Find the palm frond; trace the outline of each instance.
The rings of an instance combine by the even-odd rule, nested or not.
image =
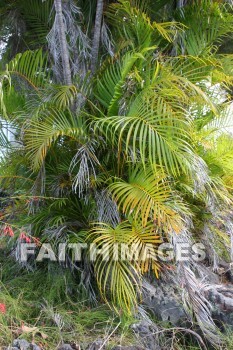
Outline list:
[[[93,249],[102,249],[102,254],[97,255],[94,263],[96,278],[102,295],[106,302],[111,306],[113,306],[118,313],[125,312],[129,314],[133,312],[137,305],[138,297],[140,294],[140,274],[130,262],[126,260],[122,260],[116,256],[120,248],[120,244],[128,244],[131,239],[132,229],[128,222],[124,222],[113,228],[106,224],[98,224],[90,232],[89,238],[94,245]],[[111,301],[109,304],[109,292]],[[92,254],[95,254],[92,249]]]
[[[130,158],[132,151],[135,159],[137,159],[138,153],[144,165],[148,160],[153,164],[158,164],[174,174],[178,174],[182,171],[187,172],[188,160],[192,152],[192,147],[189,138],[189,125],[187,121],[183,120],[175,113],[171,114],[169,108],[161,97],[140,96],[140,94],[131,105],[128,115],[124,116],[115,116],[97,119],[94,123],[95,129],[104,134],[111,144],[118,144],[119,151],[124,150]]]
[[[36,90],[44,86],[46,79],[47,58],[47,56],[43,53],[42,49],[34,51],[26,51],[22,54],[17,54],[15,58],[6,66],[6,73],[10,76],[16,76],[21,79],[26,83],[32,88]]]
[[[34,46],[38,47],[38,44],[42,45],[46,43],[46,37],[51,27],[50,21],[51,11],[53,4],[53,0],[48,0],[41,2],[41,0],[23,0],[19,2],[22,15],[25,19],[28,28],[31,28],[25,34],[25,38],[30,46]]]
[[[74,172],[75,168],[78,168],[78,171],[73,180],[73,188],[74,192],[79,194],[79,198],[83,195],[84,191],[91,188],[91,182],[92,178],[96,179],[96,174],[95,167],[100,164],[95,154],[95,150],[96,144],[90,141],[90,142],[85,144],[81,147],[80,147],[78,151],[72,160],[70,167],[70,172]]]
[[[109,189],[122,212],[128,215],[132,215],[135,219],[140,217],[142,221],[142,225],[146,226],[148,221],[155,222],[158,227],[163,227],[167,231],[173,227],[179,232],[182,222],[178,214],[172,208],[170,204],[172,200],[172,193],[167,179],[163,172],[156,169],[153,170],[149,169],[144,170],[137,167],[130,172],[128,182],[121,180],[117,180],[110,184]]]
[[[134,253],[136,257],[135,261],[138,270],[143,274],[144,274],[152,270],[157,278],[159,277],[160,265],[157,258],[158,253],[157,252],[157,246],[162,242],[158,227],[155,223],[148,224],[142,228],[142,224],[140,220],[136,219],[136,220],[132,222],[132,233],[131,244],[133,247],[132,256]]]
[[[226,9],[226,5],[211,1],[212,0],[204,0],[200,6],[198,2],[195,2],[191,5],[185,6],[178,10],[176,16],[175,15],[176,20],[186,25],[188,29],[181,36],[183,44],[183,47],[188,55],[196,56],[203,55],[207,55],[218,49],[215,46],[221,41],[224,36],[230,33],[233,21],[233,17]],[[196,16],[192,16],[194,12]]]
[[[75,85],[59,85],[55,86],[53,85],[50,90],[46,91],[47,95],[46,98],[46,102],[48,102],[52,105],[53,104],[57,109],[61,110],[65,110],[65,109],[70,107],[74,104],[75,100],[77,97],[78,91]]]
[[[143,6],[135,1],[128,1],[120,0],[119,2],[110,5],[107,12],[107,16],[113,26],[114,25],[119,32],[120,37],[125,39],[133,49],[138,50],[142,50],[149,47],[156,46],[160,43],[163,38],[165,41],[172,42],[174,37],[176,33],[182,31],[184,27],[182,24],[174,21],[172,22],[167,22],[159,23],[151,20],[147,13],[145,7],[145,11],[142,10]]]
[[[96,96],[101,103],[106,107],[108,111],[108,115],[110,116],[118,114],[119,106],[118,102],[122,96],[123,87],[124,83],[126,77],[129,73],[137,59],[141,59],[140,60],[144,59],[143,55],[139,53],[127,53],[121,61],[112,62],[104,72],[101,78],[97,80]]]
[[[47,109],[41,113],[39,120],[32,121],[28,124],[25,124],[25,136],[26,150],[28,155],[32,162],[34,168],[38,168],[42,163],[46,156],[48,151],[52,144],[59,140],[62,142],[62,138],[67,137],[73,140],[80,141],[84,135],[84,126],[81,118],[74,117],[71,113],[67,112],[65,113],[61,111],[53,109]]]
[[[94,246],[91,254],[93,254],[95,271],[98,284],[100,288],[102,295],[107,302],[111,299],[110,306],[114,307],[118,313],[124,312],[131,314],[134,312],[141,295],[141,275],[150,269],[154,270],[154,272],[158,277],[159,265],[156,255],[156,248],[160,241],[153,224],[142,227],[139,221],[131,223],[127,222],[122,222],[113,228],[109,225],[102,223],[95,224],[88,237]],[[96,254],[96,249],[101,249],[101,254]]]

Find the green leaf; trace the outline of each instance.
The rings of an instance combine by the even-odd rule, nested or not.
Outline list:
[[[128,182],[121,180],[116,180],[109,186],[109,190],[116,201],[119,207],[127,216],[132,215],[135,219],[140,218],[143,226],[147,225],[148,221],[155,222],[158,227],[165,228],[165,232],[175,228],[178,232],[182,226],[182,222],[178,213],[172,209],[171,204],[173,202],[172,197],[172,192],[168,180],[162,171],[158,169],[141,169],[137,167],[130,172]]]

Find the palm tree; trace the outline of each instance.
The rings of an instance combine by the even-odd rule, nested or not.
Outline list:
[[[55,9],[56,13],[56,17],[55,21],[57,21],[57,27],[59,39],[60,48],[62,60],[63,73],[64,77],[64,84],[66,85],[70,85],[72,84],[71,71],[69,59],[69,54],[67,42],[66,37],[66,32],[65,27],[62,10],[62,0],[54,0]]]
[[[97,1],[96,14],[94,30],[94,34],[93,38],[91,55],[92,57],[91,65],[91,69],[92,73],[95,73],[98,60],[99,51],[100,43],[101,32],[103,13],[104,2],[103,0],[99,0]]]
[[[232,136],[219,134],[220,126],[227,126],[229,120],[227,113],[229,103],[227,91],[232,82],[231,55],[220,55],[217,48],[230,30],[233,18],[226,5],[210,1],[190,5],[176,10],[173,14],[174,20],[158,22],[143,3],[140,7],[137,1],[119,1],[109,5],[104,15],[110,25],[115,44],[116,55],[98,59],[104,48],[100,44],[100,27],[103,22],[103,1],[97,1],[95,29],[90,58],[92,74],[91,79],[85,67],[82,77],[72,74],[69,65],[75,55],[73,51],[68,52],[67,43],[70,39],[63,28],[61,1],[56,1],[56,6],[59,34],[60,50],[64,46],[62,62],[63,82],[56,84],[59,80],[42,50],[28,51],[18,55],[10,62],[1,76],[2,83],[0,92],[2,117],[12,121],[21,147],[9,149],[8,158],[1,163],[2,185],[15,196],[20,190],[19,203],[26,218],[14,216],[16,225],[30,228],[30,235],[45,238],[45,232],[56,245],[62,238],[69,242],[94,242],[100,249],[106,242],[110,248],[110,262],[98,257],[94,264],[89,261],[94,270],[94,277],[103,298],[119,312],[134,313],[142,292],[142,276],[152,270],[158,278],[163,266],[152,253],[148,259],[143,259],[143,251],[149,242],[156,252],[159,242],[174,242],[185,233],[189,240],[200,234],[202,224],[204,236],[209,226],[217,226],[216,221],[221,220],[231,205],[232,175],[232,164],[228,160],[228,144],[232,143]],[[186,283],[192,283],[192,288],[186,284],[188,301],[192,301],[199,323],[205,333],[208,322],[212,327],[207,336],[216,342],[214,325],[203,302],[204,298],[193,289],[194,277],[190,265],[178,269],[183,271]],[[113,256],[115,243],[134,244],[139,257],[130,261],[114,261]],[[230,254],[229,234],[225,234],[224,246],[220,247],[223,255]],[[30,209],[33,215],[28,218],[25,206],[25,196],[30,197]],[[82,47],[87,41],[89,33],[82,31]],[[88,253],[80,267],[86,272]],[[212,239],[223,236],[221,230],[216,230]],[[81,107],[74,110],[74,104],[79,98]],[[216,98],[216,94],[222,94],[224,102]],[[214,209],[222,207],[222,212],[217,215]],[[213,246],[208,254],[217,254]],[[76,62],[80,62],[83,51],[79,54]],[[97,62],[102,63],[97,70]],[[48,38],[51,42],[52,33]],[[227,230],[224,224],[222,230]]]

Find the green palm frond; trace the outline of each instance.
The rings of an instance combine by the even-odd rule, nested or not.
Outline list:
[[[26,51],[22,54],[17,54],[15,58],[6,66],[6,72],[8,76],[16,76],[21,79],[26,83],[33,89],[37,90],[45,85],[46,81],[47,74],[46,70],[47,66],[47,56],[43,53],[42,49],[34,51]]]
[[[208,164],[212,174],[216,176],[222,177],[225,175],[233,175],[233,141],[231,135],[226,133],[223,133],[216,136],[212,134],[208,137],[209,144],[208,142],[208,147],[205,148],[205,152],[203,156]]]
[[[182,32],[184,26],[180,23],[174,21],[172,22],[167,22],[159,23],[151,20],[147,13],[142,10],[141,6],[134,1],[130,1],[120,0],[120,1],[109,6],[107,13],[107,15],[110,21],[116,28],[119,32],[120,37],[125,39],[133,49],[139,50],[153,46],[157,46],[161,41],[163,39],[168,42],[172,42],[177,32]]]
[[[0,188],[6,188],[11,194],[13,188],[16,194],[18,190],[21,194],[30,189],[34,179],[31,178],[31,173],[29,170],[29,165],[27,160],[20,148],[14,147],[16,148],[8,148],[7,156],[2,158],[0,164]]]
[[[209,58],[201,57],[191,56],[186,55],[186,56],[169,57],[166,61],[165,66],[171,67],[173,75],[182,76],[186,78],[189,82],[194,83],[200,82],[204,80],[209,80],[213,71],[216,69],[221,69],[221,64],[216,58],[212,57],[207,57]]]
[[[8,112],[5,104],[4,97],[11,91],[11,87],[15,85],[17,89],[22,91],[28,88],[38,93],[39,89],[46,85],[48,75],[47,72],[47,57],[42,51],[41,49],[34,51],[25,51],[22,55],[21,53],[17,54],[15,58],[9,62],[6,66],[6,70],[0,75],[0,109],[5,117],[7,117]]]
[[[42,163],[46,156],[48,151],[52,144],[53,144],[59,140],[62,142],[62,138],[66,137],[77,142],[80,142],[85,139],[84,125],[81,117],[77,118],[68,111],[64,112],[54,109],[48,109],[41,112],[39,120],[32,120],[29,124],[25,124],[25,136],[26,150],[28,155],[32,162],[34,168],[38,168]]]
[[[203,55],[208,55],[217,49],[216,45],[221,41],[224,36],[230,33],[233,22],[233,16],[227,10],[226,5],[209,0],[203,0],[201,5],[197,2],[183,7],[177,11],[175,18],[178,21],[186,25],[188,29],[181,35],[183,48],[188,55],[196,56]],[[193,16],[194,12],[196,16]]]
[[[102,249],[102,256],[98,254],[94,262],[96,279],[102,295],[104,299],[108,304],[113,305],[117,311],[121,313],[123,311],[129,314],[136,308],[141,284],[139,272],[136,269],[130,262],[126,260],[124,261],[114,256],[115,252],[119,250],[120,246],[116,248],[116,244],[129,243],[131,238],[132,229],[129,223],[123,222],[113,229],[111,226],[104,224],[99,224],[91,230],[89,238],[95,246],[93,249]],[[109,298],[111,301],[109,304]]]
[[[233,77],[233,54],[229,54],[225,55],[221,54],[223,55],[216,55],[218,60],[221,62],[222,67],[223,71],[225,74],[230,76]]]
[[[131,243],[133,247],[133,252],[136,256],[137,269],[143,274],[147,273],[149,270],[153,270],[157,279],[159,276],[160,264],[157,258],[157,248],[158,244],[162,242],[159,232],[158,226],[154,223],[147,223],[146,227],[142,227],[141,221],[137,219],[132,222],[132,234]]]
[[[134,64],[138,59],[143,60],[144,58],[141,53],[128,53],[123,56],[121,61],[112,62],[104,72],[100,79],[97,79],[96,96],[101,103],[106,107],[108,111],[108,115],[110,116],[118,114],[119,106],[119,101],[122,96],[123,86],[127,75],[128,75]]]
[[[183,117],[187,118],[192,108],[196,109],[197,104],[201,108],[205,107],[213,111],[216,115],[219,113],[217,104],[212,95],[211,91],[206,83],[211,78],[211,74],[208,71],[208,66],[204,67],[205,72],[202,72],[202,80],[196,76],[196,71],[190,67],[190,60],[181,60],[181,64],[178,68],[176,65],[176,59],[167,60],[160,68],[160,75],[154,84],[153,87],[157,86],[158,94],[162,96],[169,101],[171,105],[175,102],[173,110],[177,111],[177,109],[182,110]],[[173,72],[173,63],[176,66]]]
[[[156,256],[156,248],[160,241],[159,237],[156,234],[155,229],[153,224],[147,226],[143,228],[138,222],[133,222],[132,225],[128,222],[123,222],[114,228],[106,224],[97,223],[90,232],[88,239],[94,244],[91,254],[94,259],[94,265],[96,277],[101,293],[106,302],[115,308],[118,313],[125,312],[129,314],[133,312],[140,298],[141,292],[141,275],[152,268],[158,277],[159,265]],[[95,249],[101,250],[101,254],[96,255]]]
[[[205,130],[214,132],[219,134],[224,131],[227,132],[233,128],[232,109],[231,103],[224,104],[226,105],[221,107],[224,107],[222,112],[218,116],[214,116],[205,126]],[[221,92],[222,91],[219,91],[219,95]]]
[[[96,130],[103,133],[112,145],[118,144],[118,149],[126,152],[129,158],[133,155],[134,160],[139,156],[144,165],[148,160],[153,164],[158,164],[174,174],[178,174],[182,171],[187,172],[188,162],[187,160],[192,152],[191,142],[189,136],[189,123],[174,113],[170,113],[169,105],[167,106],[163,98],[158,97],[142,96],[139,95],[131,105],[128,115],[124,116],[116,116],[98,119],[94,122]]]
[[[53,4],[53,0],[47,0],[42,2],[41,0],[22,0],[18,3],[20,3],[21,12],[26,22],[27,28],[30,28],[24,35],[29,45],[38,47],[38,44],[42,45],[46,43],[46,38],[51,28],[49,24],[50,17]]]
[[[77,96],[78,92],[78,91],[75,85],[71,85],[69,86],[65,85],[61,85],[55,86],[54,85],[47,91],[45,92],[49,95],[47,95],[46,100],[52,105],[59,109],[64,110],[69,107],[72,106]]]
[[[171,208],[172,196],[172,192],[168,181],[163,172],[158,169],[147,169],[145,170],[137,167],[130,172],[128,182],[121,180],[117,180],[110,184],[109,189],[117,203],[117,204],[124,214],[131,215],[135,218],[141,218],[143,227],[147,225],[148,221],[154,221],[158,227],[162,227],[166,229],[166,231],[172,228],[179,232],[182,225],[182,222],[177,212]]]
[[[151,46],[151,37],[153,32],[153,28],[150,21],[149,17],[144,13],[140,11],[137,7],[131,6],[130,1],[118,1],[120,2],[111,5],[108,10],[107,15],[111,23],[116,26],[119,31],[120,36],[126,39],[134,49],[139,47],[141,48]]]

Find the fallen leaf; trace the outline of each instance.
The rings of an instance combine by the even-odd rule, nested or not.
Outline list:
[[[23,333],[35,333],[39,331],[38,327],[28,327],[24,325],[22,325],[21,328]]]
[[[48,337],[48,335],[42,332],[39,332],[41,336],[43,339],[47,339]]]
[[[25,333],[33,333],[35,336],[35,334],[39,334],[43,339],[47,339],[48,337],[48,335],[40,331],[38,327],[30,327],[24,325],[24,323],[21,327],[22,332]]]

